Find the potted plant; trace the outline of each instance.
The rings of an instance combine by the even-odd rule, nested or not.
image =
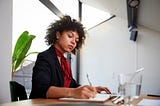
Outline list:
[[[32,42],[32,40],[37,36],[33,35],[30,35],[28,31],[24,31],[19,37],[15,45],[14,50],[12,56],[12,80],[14,75],[14,74],[21,65],[26,57],[31,54],[37,53],[39,52],[34,52],[28,53],[29,48],[30,49]]]

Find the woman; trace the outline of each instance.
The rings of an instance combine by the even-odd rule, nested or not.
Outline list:
[[[37,59],[35,65],[33,69],[32,82],[32,90],[30,96],[30,98],[59,98],[64,97],[85,98],[93,98],[97,92],[105,91],[108,93],[110,93],[108,89],[105,87],[93,87],[88,85],[82,86],[81,86],[73,79],[71,69],[69,64],[67,60],[64,56],[64,53],[68,52],[69,54],[70,52],[74,53],[79,49],[81,48],[83,43],[84,43],[85,37],[85,32],[82,24],[69,16],[64,16],[63,18],[50,25],[47,31],[47,33],[46,38],[45,36],[46,41],[50,47],[49,49],[43,52],[38,54]]]

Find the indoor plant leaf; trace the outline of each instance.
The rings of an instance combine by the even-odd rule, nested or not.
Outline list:
[[[25,58],[28,51],[31,45],[32,41],[35,37],[34,35],[29,35],[29,32],[28,31],[24,31],[20,36],[18,39],[16,43],[12,57],[12,73],[16,72],[16,70],[21,64]]]

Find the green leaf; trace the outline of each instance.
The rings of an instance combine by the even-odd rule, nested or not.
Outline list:
[[[37,36],[31,35],[30,36],[28,31],[24,31],[19,37],[16,43],[12,57],[12,69],[14,73],[21,64],[25,58],[28,51],[29,50],[32,43],[32,40]]]

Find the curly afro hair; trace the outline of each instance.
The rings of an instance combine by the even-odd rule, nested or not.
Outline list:
[[[70,31],[68,30],[75,31],[78,33],[79,37],[79,41],[78,41],[76,46],[74,50],[71,52],[75,54],[77,49],[78,51],[82,46],[83,43],[84,45],[84,41],[86,37],[85,34],[86,33],[85,29],[82,24],[78,21],[74,19],[71,19],[71,17],[67,15],[65,16],[59,20],[58,20],[55,22],[50,24],[47,30],[45,38],[45,43],[46,41],[47,45],[54,45],[57,39],[56,36],[56,32],[59,32],[61,34],[65,31]]]

